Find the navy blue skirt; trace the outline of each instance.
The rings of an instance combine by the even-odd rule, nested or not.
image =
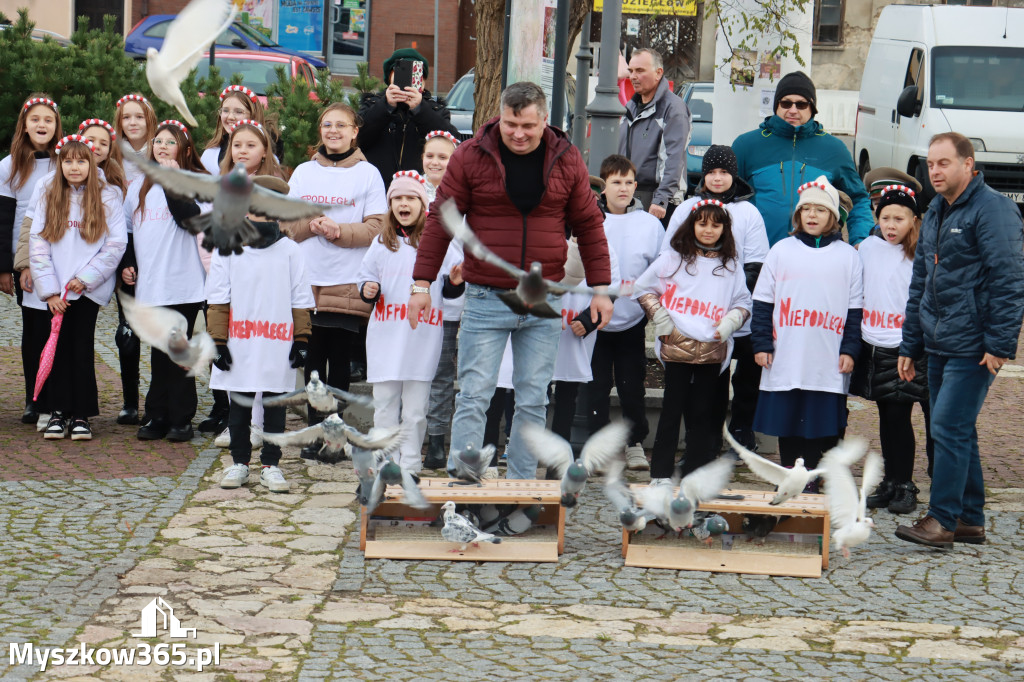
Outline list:
[[[755,431],[765,434],[780,437],[822,438],[839,435],[846,426],[847,422],[846,395],[827,392],[794,389],[787,391],[760,391],[753,426]]]

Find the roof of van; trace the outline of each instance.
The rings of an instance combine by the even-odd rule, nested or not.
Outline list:
[[[884,8],[876,25],[874,37],[906,41],[913,41],[931,45],[974,45],[1024,47],[1024,8],[982,7],[935,5],[889,5]]]

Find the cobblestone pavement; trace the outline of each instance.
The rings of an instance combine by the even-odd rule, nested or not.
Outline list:
[[[59,666],[46,669],[0,660],[0,679],[162,680],[475,679],[971,679],[1007,680],[1024,678],[1024,558],[1019,544],[1024,520],[1024,478],[1016,429],[1021,382],[1010,370],[994,384],[981,428],[990,496],[989,544],[940,553],[899,542],[891,534],[900,518],[883,511],[874,514],[879,531],[847,560],[836,555],[821,580],[643,569],[623,566],[615,517],[593,490],[567,521],[565,554],[554,564],[365,560],[359,550],[354,478],[350,466],[309,464],[287,449],[282,466],[291,485],[289,494],[271,494],[252,477],[246,487],[228,492],[216,486],[227,457],[203,439],[153,452],[138,450],[131,429],[101,428],[107,442],[93,454],[45,450],[29,427],[5,422],[0,427],[9,457],[50,462],[0,477],[0,628],[4,642],[31,642],[39,646],[131,647],[175,640],[137,637],[141,609],[159,595],[183,625],[199,632],[186,648],[220,646],[220,660],[201,673],[174,666]],[[868,434],[876,428],[872,409],[853,410],[851,431]],[[0,404],[4,420],[21,411],[17,387]],[[108,376],[102,410],[116,412],[119,391]],[[7,377],[17,376],[17,354],[0,347]],[[0,328],[0,345],[16,346],[16,328]],[[98,354],[111,368],[117,365],[109,345],[98,343]],[[112,330],[109,308],[102,314],[100,336]],[[762,487],[741,472],[737,486]],[[78,460],[78,469],[60,470],[56,463]],[[0,320],[13,319],[10,307],[0,307]],[[109,454],[109,467],[95,464]]]

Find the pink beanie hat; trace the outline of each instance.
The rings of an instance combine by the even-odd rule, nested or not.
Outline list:
[[[387,201],[390,207],[391,200],[395,196],[416,196],[421,200],[425,209],[429,207],[429,203],[425,186],[426,180],[418,172],[410,170],[395,172],[391,183],[387,192]]]

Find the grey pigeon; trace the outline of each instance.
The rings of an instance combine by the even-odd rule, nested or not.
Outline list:
[[[571,445],[560,436],[540,426],[530,423],[523,424],[521,431],[526,447],[561,479],[561,505],[570,508],[576,506],[579,496],[585,488],[588,478],[605,467],[623,451],[629,431],[628,425],[622,421],[616,421],[608,424],[592,435],[584,444],[579,460],[574,460]]]
[[[324,213],[330,206],[315,204],[300,199],[290,198],[254,184],[243,165],[237,165],[225,175],[218,177],[166,167],[149,160],[141,159],[134,161],[144,174],[170,194],[213,204],[211,211],[186,220],[182,227],[194,234],[205,234],[203,247],[209,249],[217,248],[221,255],[240,254],[244,245],[260,238],[260,233],[246,215],[251,213],[279,221],[289,221],[313,217]],[[122,141],[122,148],[127,154],[131,146]]]
[[[674,525],[670,516],[670,505],[674,497],[674,486],[678,481],[678,477],[674,477],[671,482],[654,481],[646,487],[634,490],[634,497],[641,506],[648,518],[665,531],[660,537],[664,537],[670,529],[674,527],[678,530],[679,526]]]
[[[768,504],[779,505],[802,493],[807,484],[816,479],[824,473],[824,469],[820,467],[810,471],[805,468],[803,458],[796,458],[793,468],[787,468],[763,458],[741,445],[726,429],[723,432],[730,445],[747,465],[755,476],[776,486],[776,495]]]
[[[360,482],[357,493],[359,503],[365,507],[368,503],[379,466],[383,459],[383,453],[379,450],[371,450],[357,446],[350,442],[345,444],[344,451],[352,461],[354,470]],[[374,428],[366,436],[374,438]]]
[[[712,545],[715,537],[719,537],[724,533],[728,531],[729,525],[725,518],[720,515],[711,513],[698,513],[690,530],[694,537],[703,542],[709,547]]]
[[[470,484],[474,483],[479,485],[490,463],[495,452],[495,446],[487,445],[479,449],[470,443],[461,451],[455,452],[451,458],[451,462],[447,472],[451,477]]]
[[[465,517],[455,512],[455,503],[450,500],[442,504],[444,523],[441,535],[446,541],[459,544],[460,548],[449,550],[454,553],[465,551],[469,543],[477,548],[479,542],[489,542],[497,545],[501,542],[501,538],[489,533],[483,532],[476,527]]]
[[[403,468],[395,461],[391,455],[387,455],[379,468],[371,489],[366,509],[368,515],[372,514],[379,503],[383,500],[386,486],[391,485],[401,486],[403,493],[402,504],[418,509],[426,509],[431,506],[418,486],[418,477],[408,470]]]
[[[127,322],[140,340],[163,352],[174,362],[189,371],[188,376],[193,377],[202,372],[206,372],[216,354],[216,344],[207,332],[195,333],[190,340],[187,334],[187,321],[181,313],[170,308],[144,305],[137,303],[134,297],[121,292],[119,296]]]
[[[294,432],[268,434],[255,427],[251,427],[252,433],[267,441],[281,446],[294,445],[305,445],[322,441],[323,445],[320,451],[322,455],[341,454],[344,450],[344,445],[349,442],[369,450],[382,450],[387,452],[398,446],[401,438],[399,427],[372,430],[366,435],[345,423],[339,415],[331,414],[326,417],[323,422]]]
[[[314,409],[321,413],[326,414],[337,412],[340,406],[339,399],[344,401],[369,407],[373,406],[372,398],[329,386],[320,380],[318,370],[313,370],[310,375],[310,379],[303,389],[268,398],[263,398],[262,402],[265,407],[284,406],[295,406],[307,403]],[[232,393],[232,399],[244,406],[252,406],[254,400],[246,396]]]
[[[692,525],[695,512],[701,502],[706,502],[716,498],[730,483],[735,462],[731,457],[720,457],[694,471],[681,479],[678,495],[669,505],[670,526],[677,532]]]
[[[512,310],[519,315],[531,314],[543,318],[560,318],[561,311],[553,309],[547,302],[547,294],[562,295],[569,292],[590,295],[606,295],[613,296],[613,290],[600,291],[584,286],[566,286],[552,282],[543,278],[541,262],[532,262],[528,272],[516,267],[502,259],[481,242],[460,213],[453,199],[449,199],[440,208],[442,222],[446,230],[454,238],[460,241],[463,245],[474,257],[502,270],[518,281],[516,290],[498,293],[498,297]]]
[[[529,505],[529,506],[517,508],[509,514],[501,517],[496,522],[485,530],[500,536],[513,536],[521,534],[528,530],[537,520],[543,508],[541,505]]]
[[[624,460],[620,458],[612,461],[608,466],[605,481],[605,493],[617,511],[619,520],[625,530],[632,532],[640,531],[645,528],[648,521],[657,518],[655,514],[649,511],[639,508],[632,492],[622,476],[625,466]]]
[[[758,545],[765,545],[767,536],[775,529],[781,518],[777,515],[750,514],[742,516],[742,529],[747,537],[747,542],[753,542]]]

